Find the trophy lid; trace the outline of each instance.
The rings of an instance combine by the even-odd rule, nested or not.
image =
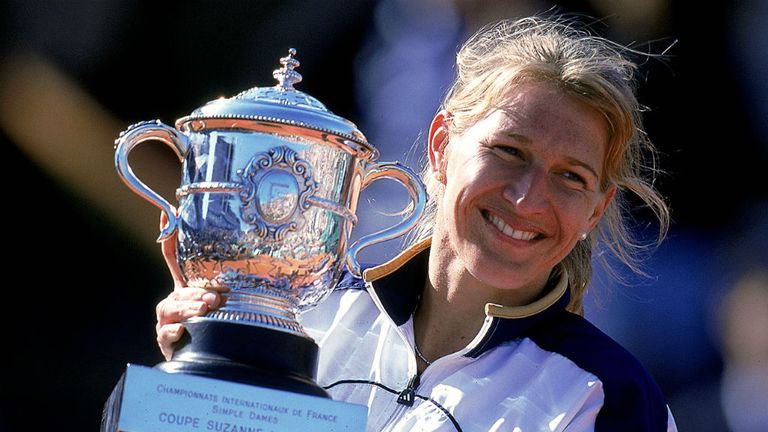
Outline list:
[[[295,69],[301,63],[294,57],[297,51],[291,47],[287,56],[279,59],[283,67],[274,71],[272,76],[279,82],[273,87],[254,87],[229,98],[220,98],[209,102],[176,122],[176,127],[180,129],[182,125],[199,120],[220,119],[247,120],[288,125],[331,134],[361,145],[368,150],[377,153],[354,123],[331,112],[317,99],[292,87],[303,78]]]

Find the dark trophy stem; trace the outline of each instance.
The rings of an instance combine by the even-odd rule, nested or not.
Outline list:
[[[172,360],[156,364],[156,368],[169,373],[184,373],[304,394],[325,397],[329,397],[325,391],[314,382],[317,366],[318,346],[309,338],[296,335],[279,330],[229,322],[209,320],[196,320],[185,323],[187,332],[178,344]]]

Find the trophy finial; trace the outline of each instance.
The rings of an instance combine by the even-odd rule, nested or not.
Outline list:
[[[293,57],[296,55],[296,48],[289,48],[288,52],[288,56],[280,58],[280,63],[284,66],[280,69],[273,71],[273,76],[278,82],[277,87],[281,87],[284,89],[293,89],[293,85],[302,81],[302,76],[293,69],[300,65],[300,62]]]

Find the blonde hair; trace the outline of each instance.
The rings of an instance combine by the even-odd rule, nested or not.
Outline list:
[[[669,208],[652,184],[658,172],[656,150],[642,129],[641,108],[636,98],[634,76],[637,66],[623,55],[628,49],[578,27],[573,19],[530,17],[513,21],[505,20],[482,29],[466,41],[456,56],[457,76],[440,107],[451,115],[448,124],[449,134],[460,134],[487,115],[491,109],[504,105],[510,86],[525,81],[542,81],[551,83],[595,109],[605,117],[608,128],[609,144],[604,162],[601,186],[605,191],[610,185],[617,185],[617,193],[597,228],[584,241],[580,241],[561,263],[567,270],[572,297],[569,310],[581,314],[583,296],[592,277],[592,250],[598,243],[635,273],[644,274],[639,258],[654,243],[638,240],[629,226],[629,205],[626,193],[634,194],[652,211],[658,222],[657,244],[664,239],[669,223]],[[426,214],[420,226],[410,236],[411,241],[416,242],[431,235],[438,204],[442,196],[442,184],[435,179],[427,161],[421,174],[429,195]],[[618,277],[618,272],[612,272],[605,254],[599,252],[598,257],[613,276]]]

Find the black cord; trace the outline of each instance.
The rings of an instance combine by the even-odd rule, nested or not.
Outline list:
[[[400,395],[401,393],[380,383],[368,380],[341,380],[324,387],[323,387],[326,391],[340,384],[365,384],[374,385],[396,395]],[[414,393],[414,397],[431,403],[443,413],[451,422],[458,432],[463,432],[463,431],[455,418],[448,410],[439,403],[431,398]]]

